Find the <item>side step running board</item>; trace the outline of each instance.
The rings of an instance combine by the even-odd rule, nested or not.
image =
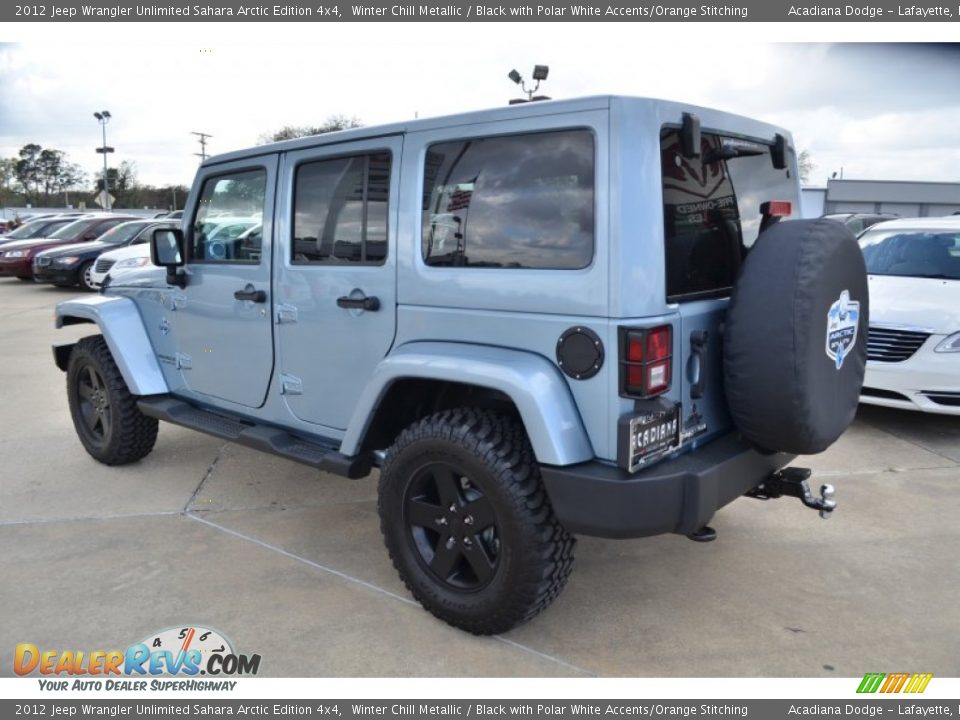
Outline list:
[[[138,408],[147,416],[192,429],[249,447],[276,455],[325,471],[351,478],[363,478],[369,473],[373,464],[369,458],[344,456],[333,447],[299,438],[281,429],[219,414],[199,408],[188,403],[168,396],[142,397],[138,402]]]

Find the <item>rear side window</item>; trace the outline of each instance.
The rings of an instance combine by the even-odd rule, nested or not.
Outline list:
[[[382,152],[303,163],[297,169],[295,179],[294,232],[291,261],[295,264],[324,264],[377,265],[385,263],[387,255],[388,208],[391,168],[391,153]]]
[[[678,130],[667,129],[661,135],[667,299],[672,302],[728,294],[736,279],[741,260],[758,236],[762,219],[760,207],[765,201],[794,199],[796,190],[788,170],[774,169],[768,145],[703,132],[700,158],[687,158],[682,155]],[[730,148],[739,148],[731,158]]]
[[[492,268],[581,269],[591,264],[594,247],[594,138],[588,130],[566,130],[434,144],[428,148],[425,161],[422,215],[422,255],[426,265]]]

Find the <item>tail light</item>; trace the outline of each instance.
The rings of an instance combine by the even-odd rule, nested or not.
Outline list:
[[[773,200],[762,203],[760,209],[762,215],[774,217],[786,217],[791,215],[792,211],[792,204],[788,201],[779,201]]]
[[[620,391],[622,396],[648,398],[662,394],[670,388],[672,380],[672,325],[664,325],[641,329],[621,328],[620,357]]]

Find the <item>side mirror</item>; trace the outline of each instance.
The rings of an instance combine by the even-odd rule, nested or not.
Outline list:
[[[185,264],[185,242],[183,232],[179,229],[155,229],[150,240],[150,252],[151,262],[158,267],[165,267],[167,271],[167,283],[183,288],[186,284],[186,276],[177,272],[177,269]]]

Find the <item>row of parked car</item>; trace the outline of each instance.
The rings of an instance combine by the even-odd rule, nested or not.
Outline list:
[[[15,230],[0,236],[0,277],[15,277],[21,280],[52,284],[62,288],[78,286],[84,291],[95,291],[102,286],[109,273],[116,274],[150,265],[149,240],[154,230],[180,227],[182,210],[147,219],[121,214],[104,213],[51,215],[32,219]],[[212,247],[227,247],[229,242],[243,242],[245,236],[259,231],[259,221],[253,218],[224,217],[215,219],[206,230]]]

